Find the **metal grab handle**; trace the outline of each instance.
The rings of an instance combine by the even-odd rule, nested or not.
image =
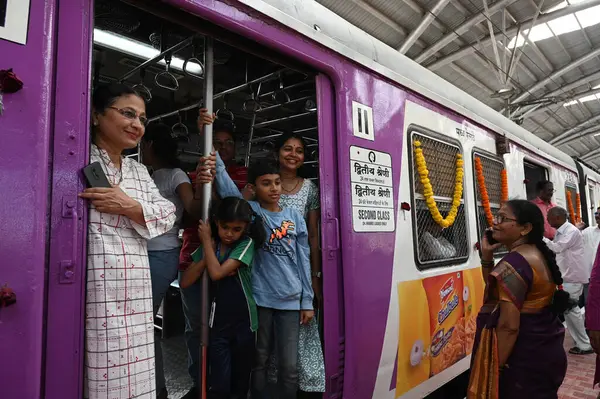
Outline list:
[[[186,59],[183,65],[183,71],[185,75],[193,78],[202,80],[203,79],[204,69],[205,69],[203,64],[199,59],[195,57],[191,57],[191,58]],[[191,72],[188,68],[189,63],[197,64],[200,68],[200,72],[198,73]]]
[[[172,136],[176,138],[184,136],[186,136],[190,133],[186,125],[181,122],[176,122],[171,128],[172,132]]]
[[[134,85],[132,89],[138,93],[142,98],[147,105],[152,99],[152,95],[149,88],[142,83],[141,83]]]
[[[178,138],[183,136],[184,137],[189,135],[189,131],[187,127],[182,121],[181,115],[179,112],[178,117],[178,122],[176,123],[171,127],[172,137]]]
[[[135,85],[132,89],[138,93],[146,103],[150,103],[152,99],[152,95],[149,88],[144,84],[145,73],[145,69],[141,67],[140,72],[140,83]]]
[[[179,88],[179,83],[176,77],[168,71],[163,71],[155,76],[155,84],[159,87],[176,92]],[[164,84],[160,80],[164,78]]]
[[[253,113],[258,111],[262,108],[261,107],[258,101],[252,95],[252,98],[246,100],[243,104],[243,110],[247,112],[253,112]]]
[[[250,87],[251,93],[251,97],[245,101],[244,102],[242,107],[244,111],[254,113],[258,111],[262,108],[261,105],[258,100],[260,93],[262,82],[260,82],[258,88],[256,95],[255,97],[255,94],[252,90],[251,85]]]
[[[304,106],[304,110],[308,112],[312,112],[317,110],[317,106],[315,101],[312,99],[307,99]]]
[[[171,56],[167,55],[165,58],[166,68],[164,72],[158,73],[155,77],[155,84],[159,87],[175,92],[179,89],[179,83],[177,79],[174,75],[170,73]],[[166,78],[163,84],[159,81],[164,77]]]
[[[274,91],[272,95],[272,100],[277,103],[282,104],[284,104],[291,101],[289,96],[284,90],[283,82],[281,76],[280,77],[280,82],[279,89]]]
[[[225,109],[221,109],[217,110],[216,114],[217,118],[222,119],[226,119],[232,122],[233,122],[235,118],[233,112],[228,109],[224,108]]]

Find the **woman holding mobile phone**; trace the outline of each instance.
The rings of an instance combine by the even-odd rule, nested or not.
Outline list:
[[[147,119],[144,101],[137,93],[123,84],[115,83],[96,87],[92,99],[92,143],[89,161],[99,163],[111,186],[85,189],[79,196],[89,201],[86,307],[85,314],[85,374],[84,397],[92,399],[111,397],[156,397],[156,385],[154,375],[154,331],[151,281],[146,240],[162,235],[172,228],[176,218],[174,205],[160,195],[159,191],[145,167],[131,158],[125,158],[121,155],[124,150],[136,147],[144,134]]]

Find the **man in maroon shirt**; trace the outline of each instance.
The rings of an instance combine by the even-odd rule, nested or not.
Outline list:
[[[194,386],[182,399],[196,399],[198,395],[198,380],[200,363],[199,352],[200,348],[201,318],[200,302],[201,298],[201,285],[199,281],[187,289],[181,289],[182,303],[186,322],[185,337],[188,350],[188,367],[189,373],[194,383]],[[235,162],[235,143],[233,135],[233,124],[229,122],[224,122],[216,120],[214,124],[213,133],[213,145],[226,165],[228,173],[242,192],[247,184],[247,168],[239,165]],[[180,279],[182,273],[192,262],[191,254],[201,245],[198,235],[198,221],[184,217],[183,241],[179,261]],[[214,117],[210,117],[202,108],[198,120],[198,128],[202,132],[204,124],[213,123]],[[191,172],[190,177],[195,190],[201,190],[200,186],[196,187],[195,179],[197,172]]]

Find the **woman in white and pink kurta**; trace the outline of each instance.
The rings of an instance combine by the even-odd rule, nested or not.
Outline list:
[[[175,222],[175,206],[161,196],[146,168],[138,162],[121,156],[123,150],[136,147],[145,132],[146,117],[144,101],[132,90],[120,84],[97,87],[93,97],[93,142],[90,162],[99,162],[113,188],[87,189],[81,196],[91,202],[89,215],[85,343],[85,370],[86,374],[85,397],[92,399],[112,399],[133,398],[156,399],[153,310],[151,281],[146,241],[170,230]]]

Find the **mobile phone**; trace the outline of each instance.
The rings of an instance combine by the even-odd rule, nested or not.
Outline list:
[[[89,188],[111,188],[112,186],[108,180],[99,162],[94,162],[87,166],[82,170],[87,182]]]
[[[487,239],[490,245],[494,245],[495,244],[499,242],[493,238],[493,231],[489,230],[486,230],[485,233]]]

